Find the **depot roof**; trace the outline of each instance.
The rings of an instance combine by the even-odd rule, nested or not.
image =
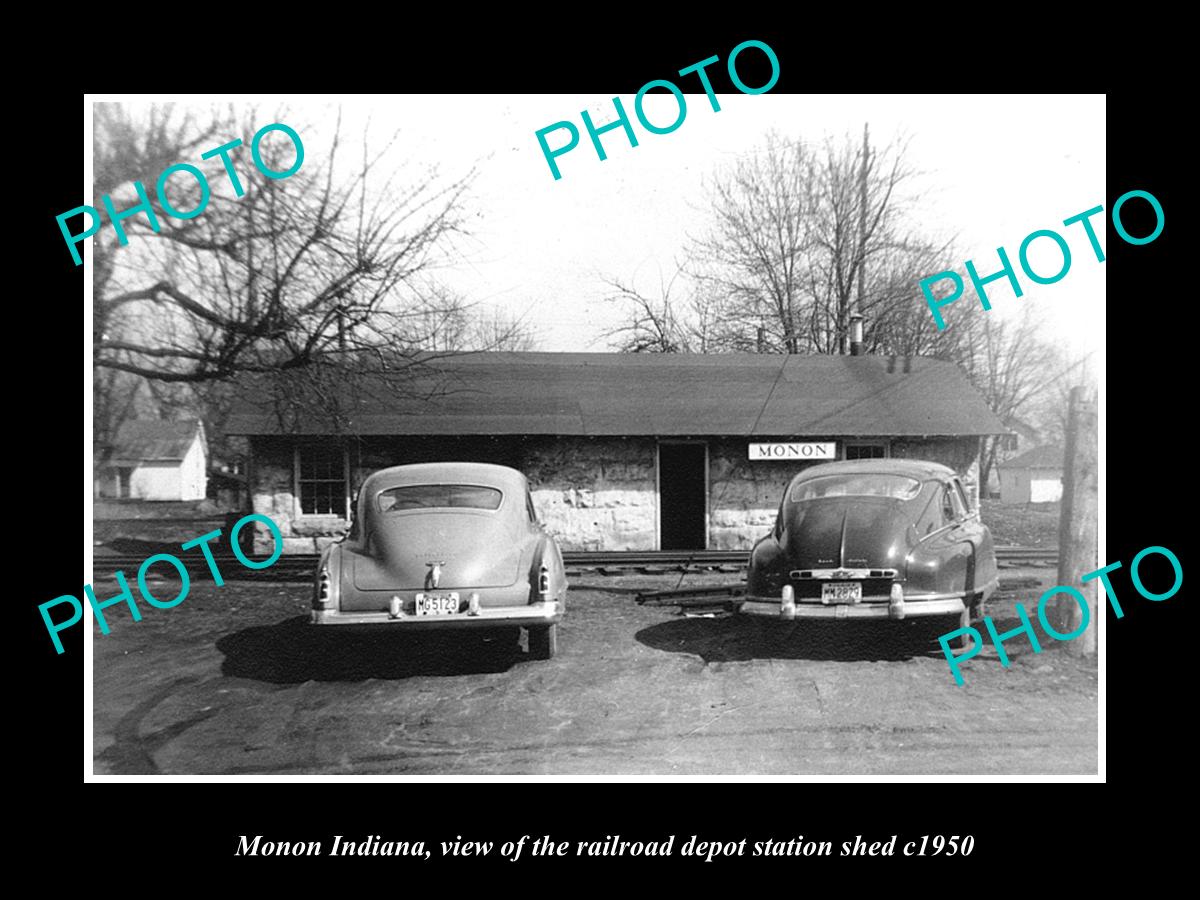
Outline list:
[[[694,435],[751,436],[962,436],[1006,433],[1005,428],[955,363],[920,357],[737,354],[665,354],[477,352],[433,359],[400,390],[364,389],[359,382],[342,408],[346,424],[338,429],[317,414],[307,414],[285,429],[275,405],[248,390],[228,422],[227,433],[245,435],[352,433],[362,435],[488,435],[521,434],[608,436],[675,436]]]

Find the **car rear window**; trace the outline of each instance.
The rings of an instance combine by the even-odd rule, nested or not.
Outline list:
[[[383,512],[431,508],[462,508],[488,510],[495,510],[499,508],[503,496],[500,490],[484,486],[453,484],[438,484],[434,485],[411,485],[389,489],[380,493],[377,499],[378,509]]]
[[[797,502],[827,497],[846,496],[872,496],[906,500],[911,500],[920,493],[921,485],[917,479],[899,475],[864,473],[820,476],[804,480],[793,487],[790,496],[790,501]]]

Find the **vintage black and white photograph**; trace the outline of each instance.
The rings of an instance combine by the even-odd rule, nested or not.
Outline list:
[[[59,220],[63,257],[78,260],[91,294],[91,585],[76,601],[43,607],[48,640],[85,628],[92,776],[490,776],[581,779],[1095,777],[1103,764],[1099,696],[1105,597],[1091,574],[1101,567],[1105,257],[1113,211],[1105,206],[1105,96],[783,94],[770,90],[771,54],[754,45],[701,81],[685,60],[647,63],[643,93],[186,96],[88,95],[91,199]]]

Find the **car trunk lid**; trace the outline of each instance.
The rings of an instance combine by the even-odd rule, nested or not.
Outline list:
[[[896,568],[902,563],[908,550],[907,529],[908,521],[898,502],[887,498],[853,497],[812,500],[797,504],[790,516],[784,539],[789,559],[793,567],[798,569],[861,568]]]
[[[456,511],[443,513],[399,514],[384,520],[369,538],[370,555],[354,555],[353,579],[356,589],[368,591],[446,591],[511,586],[520,579],[521,547],[516,544],[506,521],[488,512]],[[439,577],[434,587],[432,573],[436,567]]]

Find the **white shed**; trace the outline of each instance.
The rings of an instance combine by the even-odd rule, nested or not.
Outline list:
[[[207,446],[202,422],[198,418],[174,422],[137,420],[127,422],[121,427],[111,448],[96,463],[96,496],[118,499],[170,500],[199,500],[205,498],[207,485]]]
[[[998,464],[1001,503],[1009,504],[1040,503],[1054,502],[1061,499],[1064,455],[1062,446],[1043,446],[1033,448],[1012,459]]]

